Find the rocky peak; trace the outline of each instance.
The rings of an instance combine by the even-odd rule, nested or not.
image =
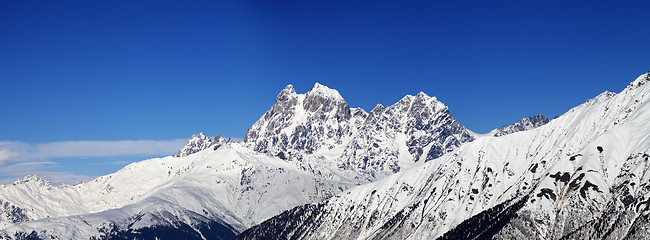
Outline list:
[[[419,92],[416,96],[416,98],[431,99],[435,100],[436,102],[437,100],[437,98],[435,97],[431,97],[425,93],[423,92]]]
[[[414,157],[414,161],[419,161],[423,154],[426,154],[425,161],[434,159],[454,149],[464,143],[474,139],[468,130],[454,119],[449,111],[448,107],[434,97],[429,96],[423,92],[420,92],[408,102],[404,102],[401,108],[400,114],[404,122],[404,133],[407,137],[407,145],[409,148],[409,152]],[[429,151],[425,153],[427,146],[431,147]]]
[[[318,83],[315,83],[311,90],[305,94],[304,100],[303,104],[304,110],[311,112],[318,112],[322,114],[328,114],[333,112],[339,120],[348,120],[351,116],[350,110],[348,105],[345,101],[340,95],[337,90],[331,89]],[[321,118],[326,118],[326,116],[321,116]]]
[[[287,159],[292,155],[303,153],[312,153],[324,146],[332,147],[341,143],[343,138],[350,136],[353,130],[351,125],[352,113],[348,105],[338,92],[316,82],[308,93],[302,94],[296,94],[293,86],[289,85],[279,94],[275,104],[247,131],[244,142],[252,146],[256,151],[278,156]]]
[[[494,133],[493,136],[498,137],[510,134],[517,132],[530,130],[541,126],[547,124],[550,120],[546,116],[542,115],[537,115],[535,116],[523,118],[512,124],[507,126],[503,126]]]
[[[202,133],[192,135],[192,136],[188,141],[186,145],[182,148],[177,153],[172,156],[176,157],[184,157],[200,151],[210,147],[213,141],[208,137],[207,137],[201,132]],[[217,137],[222,139],[219,134]]]
[[[216,150],[223,145],[229,143],[233,141],[229,138],[230,139],[226,139],[219,134],[217,134],[210,145],[210,147],[213,147],[213,150]]]
[[[293,86],[294,85],[289,84],[279,93],[276,99],[276,105],[278,102],[282,102],[290,100],[291,98],[296,96],[297,95]]]
[[[326,86],[322,85],[318,83],[315,83],[312,87],[307,93],[308,96],[319,96],[319,97],[331,99],[337,101],[344,101],[343,97],[341,96],[337,90],[329,88]]]
[[[40,177],[36,175],[28,175],[24,177],[25,178],[15,180],[13,184],[14,185],[30,185],[42,187],[50,187],[51,183],[47,180]]]

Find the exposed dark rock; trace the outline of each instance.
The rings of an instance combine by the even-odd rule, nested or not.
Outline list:
[[[553,191],[552,189],[547,188],[543,188],[539,190],[542,191],[535,196],[540,197],[545,197],[554,201],[556,200],[556,195]]]
[[[558,181],[566,183],[569,182],[569,181],[571,178],[570,174],[567,172],[562,173],[558,172],[557,173],[550,175],[550,177],[555,179],[555,181]]]

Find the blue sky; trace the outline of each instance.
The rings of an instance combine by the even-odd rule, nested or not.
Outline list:
[[[617,92],[650,68],[650,2],[639,1],[354,1],[194,1],[190,4],[180,1],[0,1],[0,152],[0,180],[16,178],[21,174],[37,173],[64,182],[110,173],[133,161],[174,153],[186,138],[197,132],[239,138],[273,103],[278,92],[288,84],[293,84],[298,92],[306,92],[316,82],[337,89],[351,106],[370,110],[378,103],[390,106],[405,95],[423,91],[447,104],[456,119],[471,130],[482,133],[531,115],[544,114],[551,118],[606,90]],[[42,151],[63,143],[68,144],[59,151]],[[133,140],[147,140],[145,148]]]

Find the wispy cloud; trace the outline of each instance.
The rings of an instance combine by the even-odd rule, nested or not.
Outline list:
[[[49,180],[54,184],[65,183],[87,180],[91,178],[83,173],[71,173],[67,171],[54,171],[55,168],[65,168],[66,166],[60,163],[55,159],[70,158],[95,159],[90,161],[95,161],[102,158],[114,158],[107,162],[89,162],[88,165],[118,164],[128,164],[128,161],[114,160],[115,157],[141,156],[146,157],[171,155],[186,144],[187,139],[161,140],[135,140],[113,141],[65,141],[35,144],[31,144],[18,141],[8,141],[0,142],[0,183],[8,183],[25,175],[36,174]]]
[[[14,158],[18,157],[19,154],[8,149],[0,149],[0,165],[4,165],[10,160]]]
[[[27,175],[38,175],[45,178],[45,176],[54,176],[58,173],[64,175],[75,175],[70,173],[64,172],[60,172],[50,171],[54,168],[60,167],[61,165],[54,162],[44,161],[33,161],[31,162],[22,162],[10,164],[0,167],[0,184],[10,183],[19,178],[21,178]],[[54,183],[60,184],[59,183],[48,178],[46,178]],[[75,183],[73,182],[65,182],[68,183]]]
[[[82,157],[103,157],[126,156],[141,156],[164,155],[173,154],[186,143],[187,139],[163,140],[135,140],[113,141],[66,141],[37,144],[29,144],[17,141],[7,142],[0,142],[0,163],[30,161],[57,158]]]

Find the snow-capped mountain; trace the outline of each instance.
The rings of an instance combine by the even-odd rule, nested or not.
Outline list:
[[[504,126],[500,128],[495,130],[491,135],[497,137],[506,135],[518,132],[530,130],[541,126],[546,124],[550,121],[546,116],[542,115],[537,115],[535,116],[523,118],[514,123],[510,125]]]
[[[305,205],[291,209],[252,228],[239,235],[238,239],[263,239],[267,238],[296,239],[491,239],[650,239],[650,127],[650,76],[644,74],[630,84],[619,94],[605,92],[536,129],[498,137],[481,137],[437,159],[368,184],[352,188],[322,203]]]
[[[386,107],[378,105],[369,113],[360,108],[351,109],[337,91],[316,83],[307,94],[297,94],[291,85],[287,86],[278,96],[274,105],[248,130],[244,142],[254,150],[291,161],[300,161],[306,155],[316,155],[335,160],[331,164],[336,164],[338,168],[359,173],[367,180],[372,181],[397,172],[403,168],[410,168],[414,163],[428,161],[454,149],[464,143],[474,139],[472,133],[453,119],[447,106],[436,99],[421,92],[415,96],[408,95],[393,105]]]
[[[458,147],[463,143],[473,139],[470,132],[452,118],[446,106],[435,99],[422,93],[415,96],[407,96],[393,106],[376,108],[369,113],[359,108],[350,108],[337,91],[316,83],[306,94],[297,94],[291,85],[280,92],[274,105],[248,131],[244,142],[231,142],[219,136],[211,139],[201,133],[191,137],[187,145],[173,156],[151,159],[131,164],[115,173],[72,186],[51,186],[48,182],[36,177],[27,177],[10,185],[0,185],[0,238],[54,237],[62,239],[173,238],[230,238],[250,227],[295,206],[323,201],[353,186],[369,182],[422,163]]]

